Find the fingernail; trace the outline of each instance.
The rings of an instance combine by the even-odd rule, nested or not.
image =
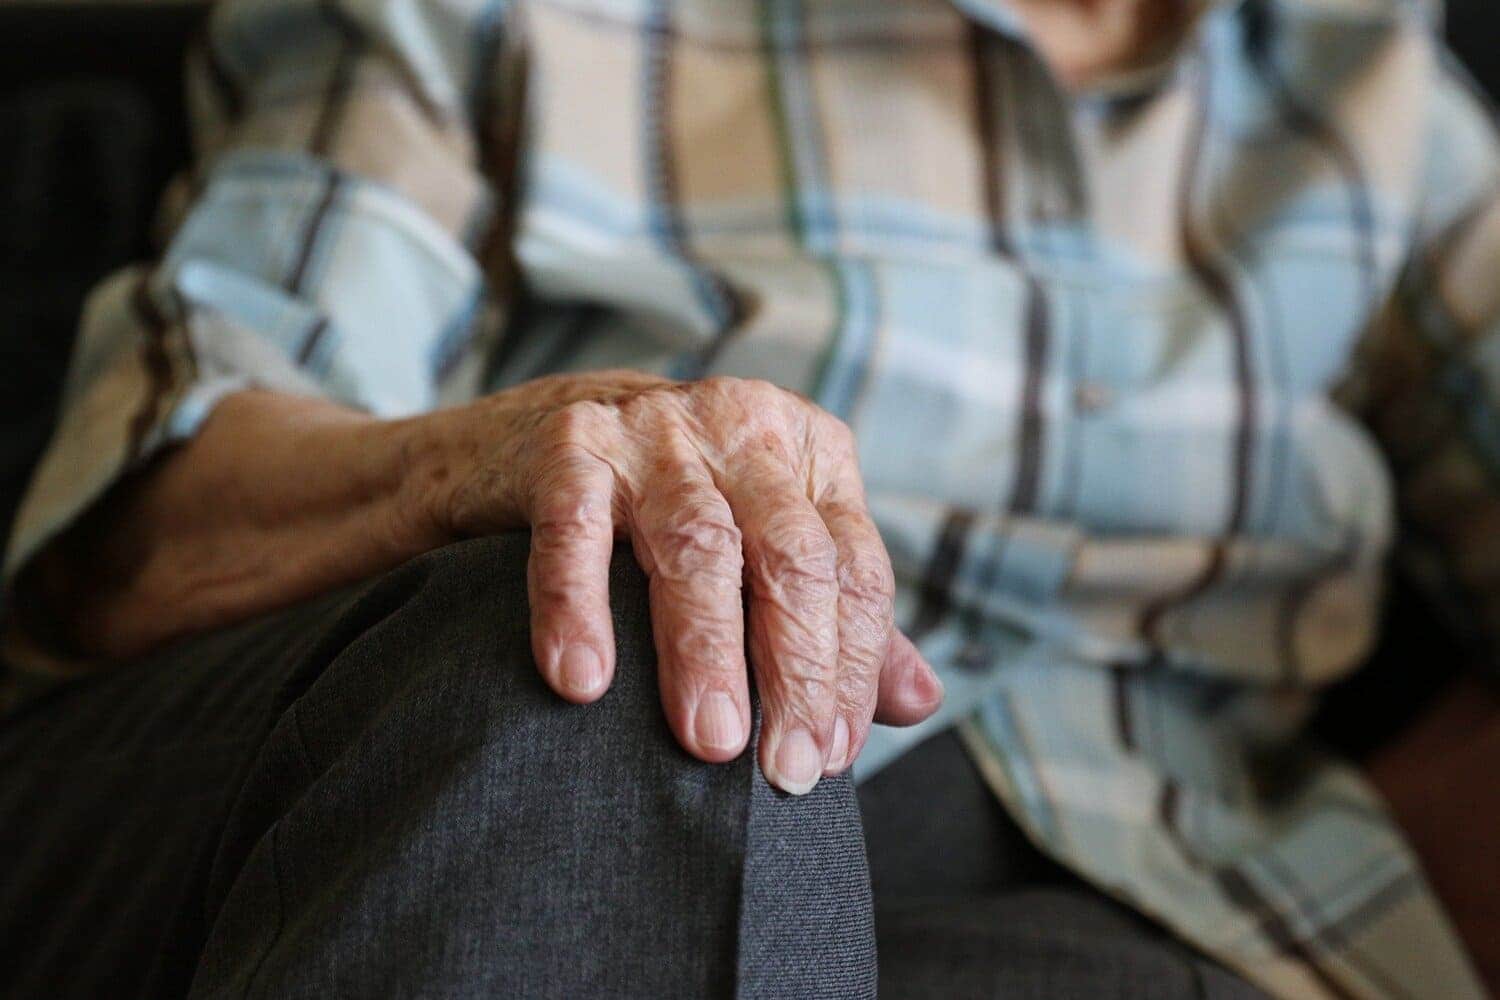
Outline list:
[[[700,745],[705,748],[715,750],[738,750],[744,742],[744,735],[740,712],[731,696],[721,691],[713,691],[700,700],[694,719],[694,735]]]
[[[775,773],[767,776],[770,781],[785,792],[796,795],[804,794],[812,789],[820,778],[824,760],[810,731],[799,728],[784,734],[773,758]]]
[[[573,693],[583,697],[594,694],[604,682],[604,669],[602,660],[594,650],[588,646],[575,644],[564,648],[559,661],[559,671],[562,685]]]
[[[827,766],[824,771],[825,775],[831,775],[839,773],[845,768],[850,744],[850,730],[847,722],[843,716],[838,716],[835,721]]]

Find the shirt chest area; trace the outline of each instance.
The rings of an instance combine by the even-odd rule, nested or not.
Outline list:
[[[872,488],[1060,517],[1118,530],[1217,530],[1244,491],[1252,529],[1301,533],[1287,500],[1317,493],[1319,457],[1346,437],[1324,403],[1325,390],[1346,371],[1355,343],[1386,296],[1402,253],[1399,218],[1374,198],[1375,178],[1350,176],[1349,158],[1277,118],[1273,100],[1241,85],[1234,102],[1221,95],[1243,69],[1226,56],[1130,105],[1086,106],[1063,96],[1026,49],[959,16],[949,4],[891,4],[880,17],[837,21],[838,5],[730,4],[742,16],[638,18],[551,7],[532,19],[531,87],[518,251],[543,298],[602,307],[610,318],[567,349],[569,367],[618,365],[763,378],[804,391],[855,426]]]
[[[1229,108],[1212,87],[1242,72],[1234,65],[1187,75],[1132,105],[1078,102],[1061,93],[1033,54],[1019,42],[975,23],[944,0],[906,0],[889,4],[787,4],[532,5],[527,22],[529,81],[518,229],[522,262],[565,295],[622,297],[581,280],[548,281],[559,269],[625,268],[640,277],[625,299],[639,300],[653,274],[706,273],[746,285],[743,305],[809,323],[828,310],[801,308],[798,295],[841,294],[831,270],[862,264],[877,292],[899,310],[911,289],[946,279],[961,286],[947,313],[968,304],[985,323],[985,299],[1005,299],[1016,275],[1032,275],[1074,328],[1112,327],[1111,342],[1132,342],[1118,368],[1158,367],[1185,352],[1204,319],[1239,308],[1242,332],[1286,340],[1308,382],[1323,381],[1387,289],[1400,254],[1399,224],[1384,227],[1367,178],[1354,178],[1319,142],[1277,123],[1274,107],[1252,96]],[[729,318],[681,293],[682,280],[661,280],[655,318],[702,331]],[[1218,267],[1205,302],[1205,260]],[[1004,308],[988,312],[989,323],[1003,322]]]

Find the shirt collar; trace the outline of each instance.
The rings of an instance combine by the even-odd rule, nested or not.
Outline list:
[[[1159,59],[1149,64],[1121,71],[1094,82],[1087,89],[1087,96],[1107,99],[1114,96],[1125,97],[1155,88],[1176,71],[1183,51],[1190,46],[1203,17],[1215,8],[1237,6],[1243,0],[1187,0],[1191,8],[1188,15],[1190,23],[1177,44]],[[1028,44],[1027,30],[1023,19],[1016,13],[1008,0],[949,0],[970,20]]]

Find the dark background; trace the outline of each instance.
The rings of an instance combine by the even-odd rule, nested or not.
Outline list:
[[[182,52],[205,16],[203,4],[154,3],[0,3],[0,195],[0,540],[5,536],[28,471],[45,444],[55,417],[57,394],[84,294],[99,278],[126,262],[150,256],[149,225],[161,188],[187,157],[181,87]],[[1397,584],[1381,652],[1372,668],[1336,689],[1317,724],[1330,743],[1358,755],[1400,725],[1450,674],[1462,655],[1415,593]],[[1500,22],[1493,0],[1448,0],[1447,29],[1453,49],[1490,96],[1500,95]]]

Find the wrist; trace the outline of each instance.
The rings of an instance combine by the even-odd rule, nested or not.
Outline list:
[[[180,634],[224,624],[372,575],[451,540],[416,499],[421,438],[414,421],[380,420],[324,400],[247,390],[222,400],[193,439],[166,452],[118,486],[35,559],[19,589],[31,590],[37,607],[55,608],[57,620],[48,640],[61,647],[60,635],[81,651],[115,657],[133,654]]]
[[[528,414],[535,415],[522,386],[465,405],[437,411],[400,422],[399,439],[402,490],[398,505],[408,529],[432,540],[429,548],[466,538],[524,527],[526,522],[517,494],[515,471],[520,467]]]
[[[395,537],[401,547],[417,552],[439,547],[467,537],[471,532],[463,530],[456,515],[456,496],[466,468],[471,468],[473,447],[464,414],[467,407],[432,412],[382,425],[395,460],[397,486],[393,494],[391,507]]]

